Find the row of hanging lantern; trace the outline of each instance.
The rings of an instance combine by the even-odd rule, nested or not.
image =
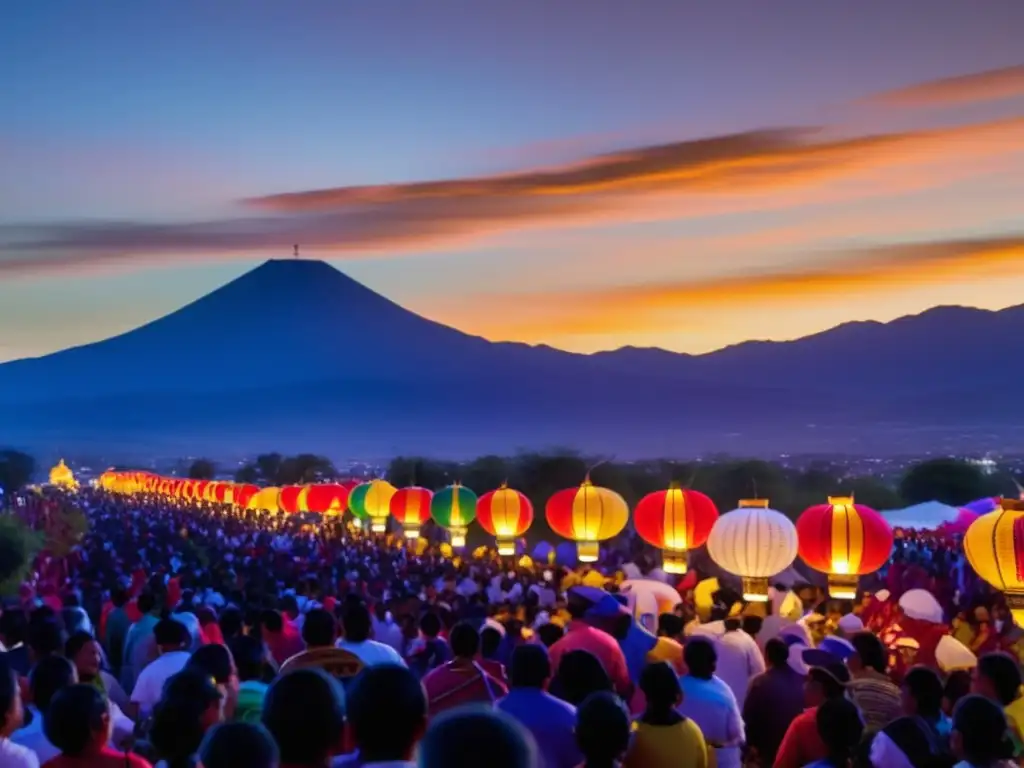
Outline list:
[[[697,491],[676,486],[644,496],[634,509],[633,520],[638,535],[663,552],[663,569],[668,573],[685,574],[689,551],[707,544],[709,557],[726,571],[740,577],[745,600],[766,601],[768,578],[786,570],[798,555],[811,567],[828,575],[829,594],[838,599],[854,599],[859,576],[879,569],[890,556],[893,540],[891,528],[880,514],[848,497],[830,497],[827,503],[808,508],[794,524],[765,499],[741,500],[734,511],[721,515],[710,498]],[[532,525],[534,510],[527,496],[505,485],[480,497],[458,482],[435,493],[422,487],[397,488],[385,480],[260,488],[256,485],[165,478],[149,473],[109,473],[100,476],[100,486],[120,493],[154,493],[186,500],[201,500],[231,504],[241,508],[293,513],[312,511],[335,515],[349,509],[356,525],[377,533],[386,532],[388,519],[394,517],[410,540],[419,537],[421,526],[430,519],[450,533],[452,547],[464,547],[469,526],[475,519],[496,541],[499,555],[513,555],[516,542]],[[630,519],[629,507],[621,495],[610,489],[594,485],[588,475],[580,486],[554,493],[545,505],[546,519],[555,533],[576,543],[580,562],[597,562],[601,543],[620,534]],[[1019,590],[1024,611],[1024,567],[1019,574]],[[1020,503],[1020,535],[1024,541],[1024,503]]]

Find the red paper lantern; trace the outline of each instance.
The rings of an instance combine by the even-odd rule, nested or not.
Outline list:
[[[635,530],[645,541],[663,550],[663,568],[666,573],[679,574],[687,573],[687,550],[702,546],[707,540],[713,526],[719,515],[717,508],[709,497],[697,491],[674,487],[654,492],[644,497],[635,508],[633,516]]]
[[[609,539],[619,534],[628,522],[629,510],[625,500],[617,493],[609,489],[593,485],[588,475],[581,486],[560,491],[549,498],[545,509],[548,522],[552,530],[559,535],[576,542],[579,561],[584,562],[595,562],[599,556],[599,542]]]
[[[425,488],[415,486],[400,489],[393,495],[390,501],[390,514],[402,524],[406,538],[414,539],[419,537],[420,528],[430,517],[430,510],[433,493]]]
[[[837,599],[855,599],[859,576],[877,571],[889,559],[893,544],[893,532],[887,521],[877,512],[867,506],[855,504],[852,497],[830,497],[827,504],[811,506],[796,521],[800,556],[810,567],[827,574],[830,595]]]
[[[232,498],[232,502],[235,506],[243,509],[247,508],[249,501],[261,490],[258,486],[250,484],[236,484]]]
[[[324,514],[340,514],[347,508],[348,490],[341,484],[318,484],[309,486],[305,498],[305,503],[308,511]]]
[[[515,539],[523,536],[530,527],[534,519],[534,508],[529,499],[523,494],[502,484],[500,488],[489,492],[480,497],[476,505],[477,520],[484,530],[496,537],[498,554],[504,556],[515,555]]]
[[[282,487],[278,502],[281,510],[288,514],[296,514],[300,512],[308,511],[305,507],[303,495],[307,486],[292,485]]]

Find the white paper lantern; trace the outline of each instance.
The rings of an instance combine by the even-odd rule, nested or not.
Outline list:
[[[797,556],[798,546],[797,533],[794,525],[785,515],[768,507],[768,500],[740,500],[738,509],[720,516],[715,523],[707,542],[707,549],[712,560],[726,571],[741,577],[743,596],[748,601],[765,602],[768,598],[768,579],[789,567]]]

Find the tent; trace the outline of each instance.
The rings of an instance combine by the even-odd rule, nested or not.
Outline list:
[[[969,510],[948,505],[935,501],[917,504],[903,509],[885,511],[881,513],[893,529],[898,528],[923,531],[939,531],[945,533],[963,533],[977,515]]]

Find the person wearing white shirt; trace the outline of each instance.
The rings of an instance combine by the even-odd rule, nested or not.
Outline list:
[[[387,611],[384,602],[378,602],[373,610],[375,614],[372,618],[374,639],[391,647],[400,655],[405,644],[405,639],[401,627],[395,622],[391,613]]]
[[[30,691],[33,704],[24,708],[30,717],[29,721],[9,737],[12,742],[33,752],[41,765],[60,754],[60,750],[49,741],[43,730],[44,715],[53,697],[61,690],[78,682],[75,666],[69,660],[59,656],[50,656],[39,661],[30,673]]]
[[[169,618],[160,621],[154,628],[155,639],[160,655],[142,670],[132,692],[131,701],[136,707],[136,716],[141,719],[148,716],[161,698],[165,682],[184,668],[191,656],[185,649],[190,646],[191,636],[184,624]]]
[[[405,661],[394,648],[389,645],[370,639],[372,624],[368,608],[361,602],[346,607],[342,620],[344,637],[336,643],[337,647],[355,655],[368,667],[384,664],[406,665]]]
[[[683,700],[677,711],[690,718],[699,726],[709,747],[714,747],[718,768],[741,768],[741,747],[745,739],[744,723],[735,697],[729,686],[715,674],[717,655],[714,641],[708,638],[695,636],[689,639],[685,646],[683,657],[690,672],[679,679],[683,692]]]
[[[0,766],[7,768],[39,768],[40,763],[37,755],[28,747],[14,742],[10,737],[22,726],[24,713],[18,678],[5,657],[0,656],[0,720]]]
[[[725,633],[718,640],[716,674],[731,688],[741,712],[743,707],[751,679],[765,671],[766,667],[762,654],[754,638],[741,629],[739,619],[731,618],[725,621]]]

